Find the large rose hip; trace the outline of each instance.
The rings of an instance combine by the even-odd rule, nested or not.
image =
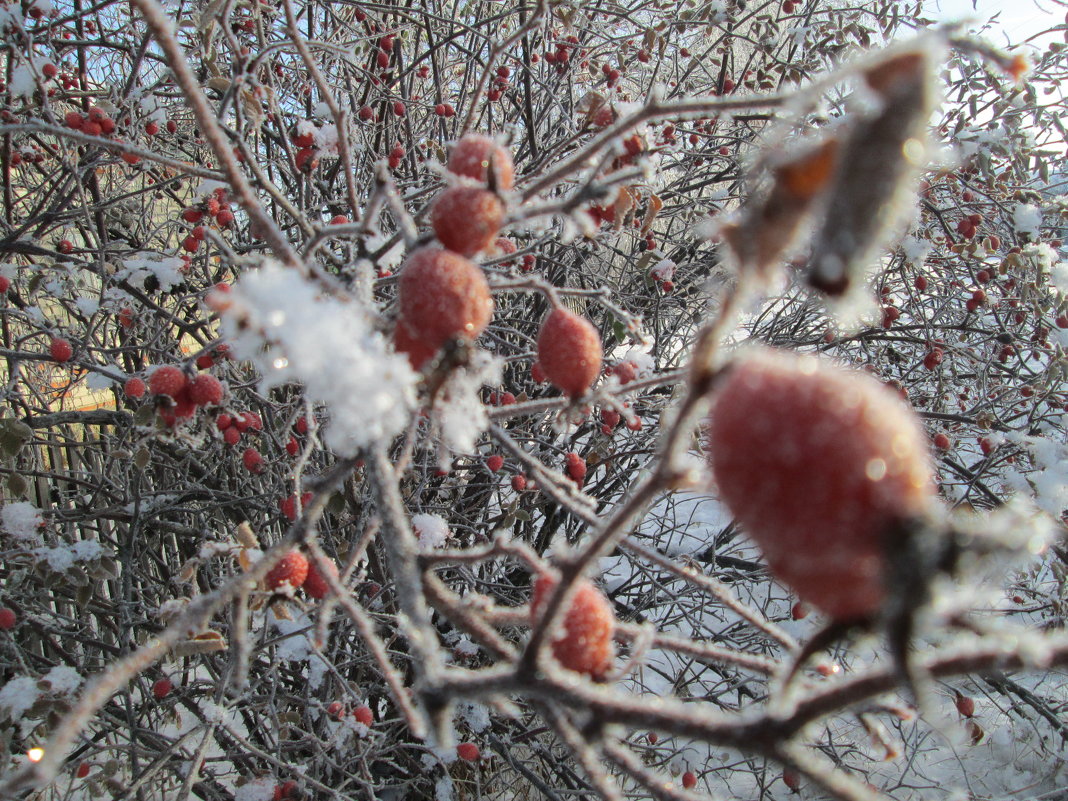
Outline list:
[[[603,349],[598,331],[589,321],[562,307],[558,307],[551,312],[542,324],[537,341],[538,361],[544,374],[551,383],[573,399],[583,395],[593,384],[600,372],[603,358]]]
[[[475,339],[487,326],[492,315],[493,303],[487,282],[481,269],[467,259],[448,251],[427,247],[413,252],[404,264],[399,281],[399,295],[400,325],[405,325],[411,338],[419,341],[434,352],[452,338]]]
[[[553,654],[558,662],[567,669],[586,674],[596,679],[603,678],[611,669],[615,653],[613,638],[615,629],[615,614],[611,603],[589,579],[579,579],[571,602],[560,618],[557,631],[551,638]],[[533,622],[538,623],[559,580],[556,576],[545,573],[535,579],[531,609]]]
[[[903,533],[903,523],[929,513],[935,493],[927,439],[916,416],[896,395],[871,376],[834,367],[814,358],[762,349],[738,361],[714,392],[707,429],[708,457],[720,496],[741,525],[761,548],[774,575],[794,589],[799,597],[839,621],[859,620],[877,614],[886,596],[887,556]]]

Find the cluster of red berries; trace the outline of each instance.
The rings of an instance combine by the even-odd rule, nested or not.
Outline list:
[[[614,657],[615,614],[611,603],[589,579],[581,579],[576,582],[575,590],[570,603],[559,618],[559,628],[550,637],[554,657],[565,668],[599,679],[604,678],[611,669]],[[541,619],[550,597],[559,580],[555,574],[546,572],[537,577],[534,584],[531,608],[532,621],[535,625]]]
[[[239,413],[222,412],[216,417],[215,424],[217,429],[222,433],[225,443],[232,446],[238,444],[242,436],[247,430],[256,433],[262,431],[263,427],[262,419],[259,414],[251,411],[246,411]],[[254,456],[249,458],[255,460]]]
[[[319,571],[316,563],[310,561],[299,551],[293,550],[284,555],[265,576],[264,581],[265,587],[270,591],[283,591],[287,586],[295,590],[302,587],[309,597],[319,601],[330,593],[330,579]],[[329,573],[335,580],[339,574],[337,566],[332,562],[327,562]]]
[[[557,43],[554,49],[545,51],[544,57],[546,62],[555,66],[559,73],[563,74],[566,70],[571,57],[571,49],[577,49],[579,42],[578,37],[574,35],[569,35],[564,40]]]
[[[223,401],[224,389],[218,379],[207,373],[201,373],[190,379],[180,368],[173,366],[162,366],[152,373],[147,384],[140,378],[135,376],[128,379],[124,387],[125,395],[132,399],[141,399],[147,391],[156,396],[161,419],[170,426],[191,418],[199,407],[218,406]]]
[[[982,221],[982,216],[978,214],[971,214],[958,221],[956,228],[957,232],[965,239],[970,239],[974,238],[977,232],[978,228]]]
[[[487,99],[492,102],[499,100],[503,94],[510,86],[509,80],[511,71],[508,66],[501,65],[497,67],[491,87],[487,93]]]
[[[565,470],[569,478],[581,487],[585,480],[587,472],[587,464],[585,460],[575,452],[568,452],[565,457]]]
[[[364,704],[354,707],[351,714],[355,720],[365,726],[370,727],[373,723],[373,713],[369,706]],[[346,714],[346,709],[344,704],[338,701],[335,701],[327,706],[327,714],[336,720],[342,720]]]
[[[433,203],[431,220],[435,233],[445,249],[425,247],[412,253],[406,261],[401,274],[398,297],[399,316],[395,331],[395,348],[408,356],[413,368],[420,369],[448,341],[459,338],[471,341],[478,337],[489,323],[494,308],[488,284],[481,269],[466,257],[483,250],[496,239],[504,211],[504,204],[495,193],[479,186],[458,184],[444,190]],[[500,189],[511,189],[514,173],[510,154],[488,137],[468,134],[455,145],[447,166],[452,173],[485,184],[493,180]]]
[[[205,227],[201,224],[205,217],[214,221],[217,226],[221,229],[230,227],[235,222],[235,216],[225,188],[220,186],[208,197],[200,203],[183,210],[182,217],[185,222],[195,226],[183,242],[183,249],[190,253],[194,253],[199,247],[200,242],[205,239]]]

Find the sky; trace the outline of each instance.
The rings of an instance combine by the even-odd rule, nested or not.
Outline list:
[[[973,8],[973,0],[926,0],[926,10],[934,17],[940,20],[960,19],[966,17],[975,17],[982,20],[988,20],[997,14],[999,27],[1007,34],[1007,38],[993,39],[997,44],[1017,43],[1054,25],[1064,23],[1064,16],[1068,8],[1051,0],[975,0]]]

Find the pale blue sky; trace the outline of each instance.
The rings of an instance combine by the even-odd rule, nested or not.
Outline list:
[[[1064,22],[1065,6],[1056,4],[1053,0],[976,0],[974,10],[972,0],[927,0],[926,7],[931,15],[941,20],[959,19],[965,17],[975,17],[986,20],[999,13],[999,27],[1007,33],[1009,42],[1017,43],[1047,28]],[[994,40],[999,44],[1006,44],[1006,39]]]

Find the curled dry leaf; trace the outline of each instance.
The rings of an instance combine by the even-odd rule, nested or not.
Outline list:
[[[944,52],[940,37],[923,37],[899,49],[893,49],[862,72],[866,108],[854,110],[828,193],[829,200],[820,229],[814,239],[807,283],[832,297],[844,295],[911,210],[921,171],[927,163],[929,149],[928,122],[940,100],[936,70]]]

